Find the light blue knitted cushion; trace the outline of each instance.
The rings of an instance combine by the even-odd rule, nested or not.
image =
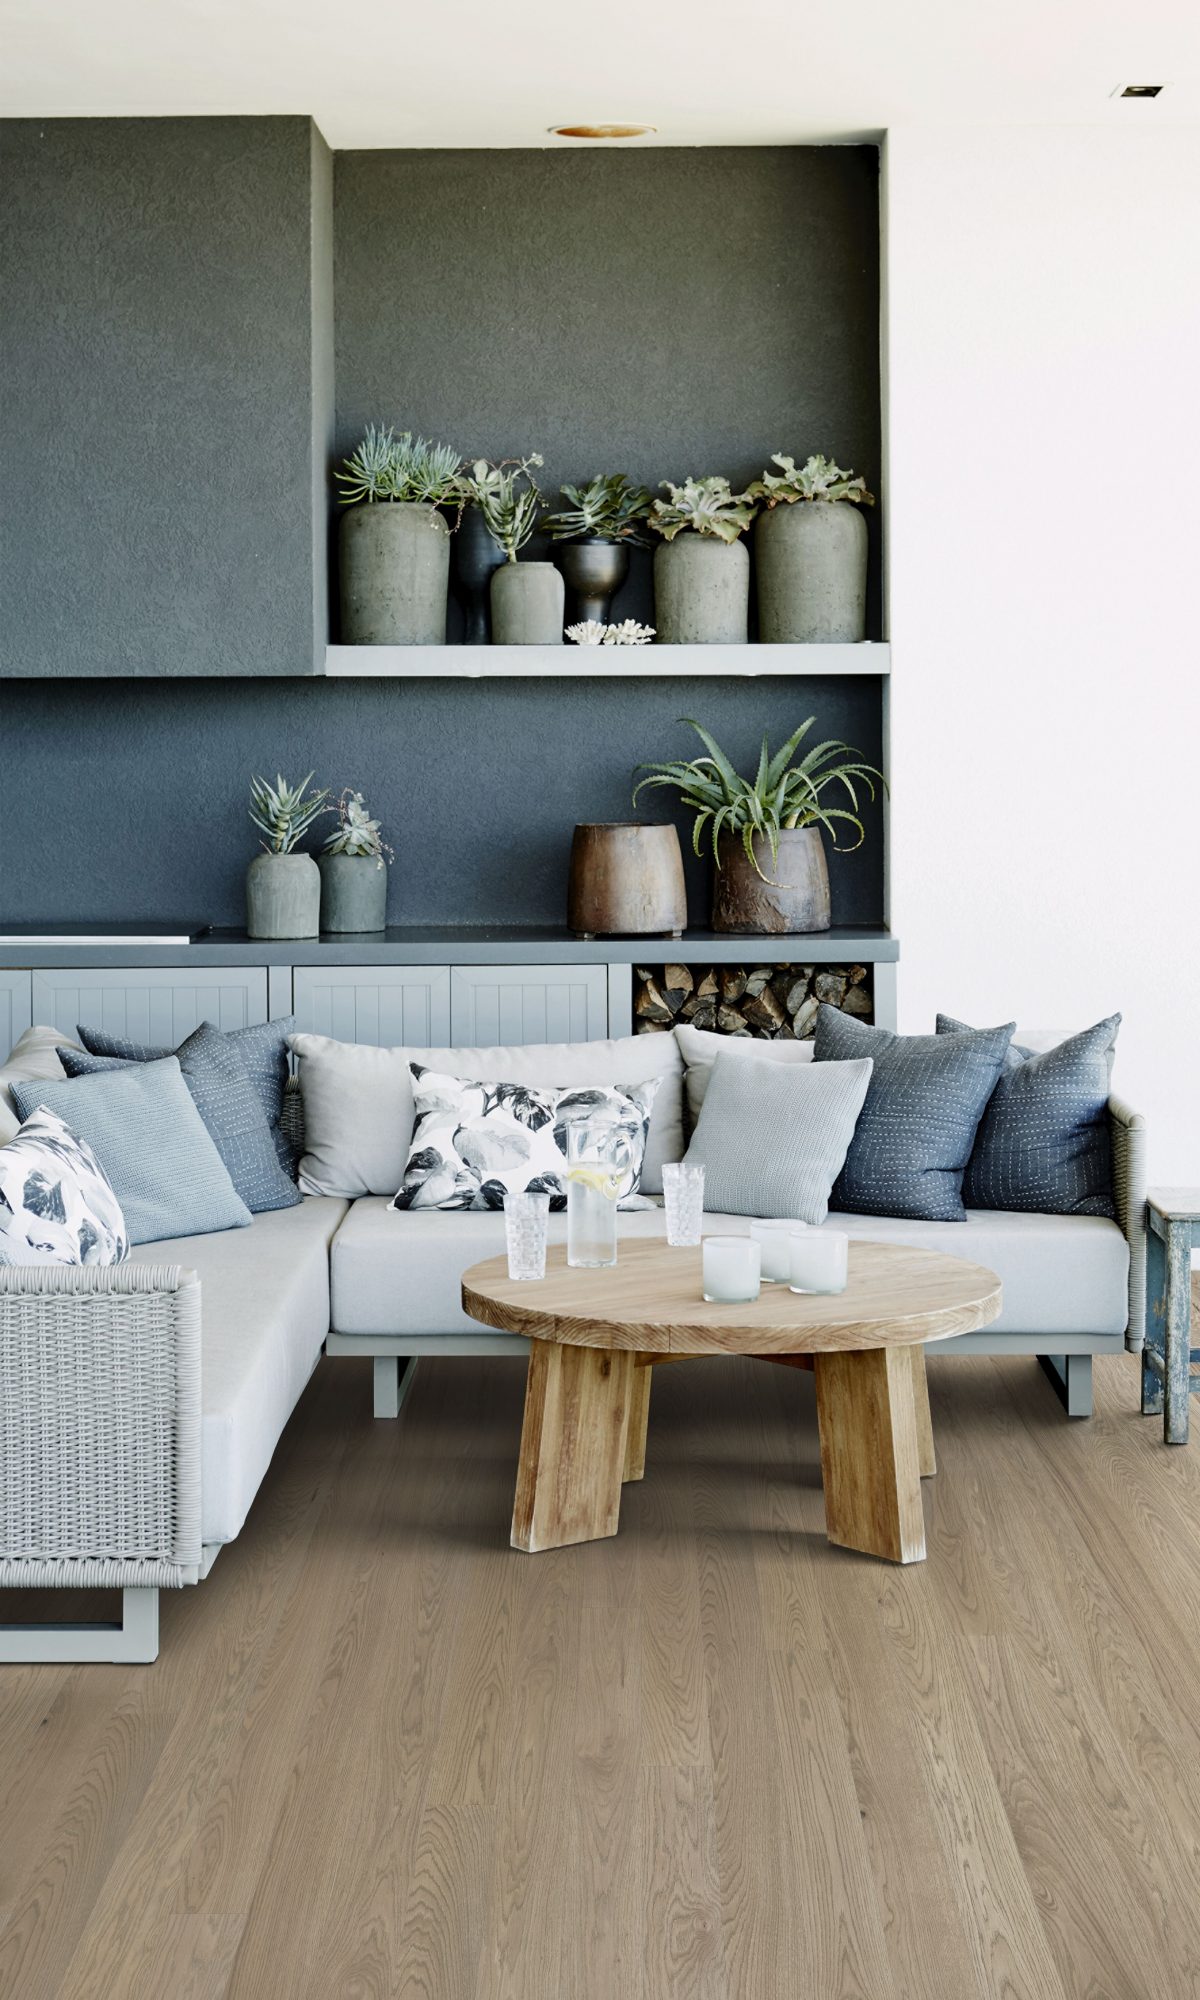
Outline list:
[[[285,1090],[289,1073],[287,1036],[298,1028],[294,1016],[237,1030],[219,1031],[233,1044],[265,1108],[277,1157],[287,1173],[295,1177],[298,1156],[281,1126]],[[159,1060],[179,1052],[170,1048],[145,1045],[81,1024],[76,1031],[84,1049],[96,1055],[138,1062]]]
[[[22,1120],[42,1106],[54,1113],[91,1148],[116,1193],[132,1244],[248,1226],[252,1216],[239,1196],[185,1084],[178,1061],[173,1057],[65,1081],[13,1081],[9,1088]]]
[[[705,1166],[704,1202],[708,1211],[764,1218],[793,1218],[812,1224],[822,1224],[828,1212],[830,1191],[846,1158],[871,1077],[871,1060],[783,1065],[769,1059],[718,1053],[686,1159]]]

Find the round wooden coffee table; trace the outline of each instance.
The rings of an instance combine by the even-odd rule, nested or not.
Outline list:
[[[487,1325],[532,1338],[511,1540],[517,1549],[537,1551],[610,1536],[617,1531],[622,1483],[643,1477],[652,1365],[689,1356],[733,1354],[814,1367],[828,1540],[901,1563],[924,1559],[925,1545],[920,1479],[936,1470],[924,1365],[924,1343],[979,1329],[998,1317],[1001,1282],[989,1269],[940,1253],[866,1241],[850,1243],[848,1289],[837,1295],[796,1295],[783,1285],[764,1285],[758,1302],[742,1305],[707,1303],[701,1297],[701,1250],[671,1248],[660,1240],[621,1241],[617,1266],[601,1270],[570,1269],[563,1248],[549,1251],[544,1281],[512,1282],[503,1256],[473,1266],[461,1281],[464,1311]]]

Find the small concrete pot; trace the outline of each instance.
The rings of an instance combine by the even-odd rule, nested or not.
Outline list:
[[[570,609],[567,622],[572,624],[592,620],[602,624],[609,623],[613,597],[626,579],[629,567],[629,550],[623,543],[594,539],[562,544],[557,553],[557,560],[566,584]]]
[[[449,525],[435,506],[425,503],[372,502],[358,504],[343,515],[340,528],[341,637],[344,643],[370,645],[441,645],[445,644],[450,543]]]
[[[687,530],[657,548],[654,558],[655,621],[658,644],[746,644],[748,637],[750,561],[744,538],[730,543]]]
[[[751,935],[799,933],[828,930],[831,920],[828,869],[819,827],[780,830],[777,857],[773,859],[769,841],[761,836],[755,844],[760,876],[747,856],[740,837],[721,836],[718,843],[720,865],[714,876],[712,923],[714,931]]]
[[[505,562],[493,575],[490,587],[493,643],[500,645],[563,645],[565,590],[562,576],[551,561]]]
[[[262,939],[290,939],[316,937],[319,933],[321,878],[316,861],[309,855],[301,853],[278,854],[262,852],[250,863],[246,877],[247,931],[250,937]]]
[[[860,642],[865,638],[868,531],[861,509],[851,502],[797,502],[763,510],[755,524],[755,545],[759,638],[764,643]]]
[[[317,858],[321,881],[320,926],[322,932],[339,934],[382,931],[386,925],[388,874],[387,864],[372,856],[324,853]]]

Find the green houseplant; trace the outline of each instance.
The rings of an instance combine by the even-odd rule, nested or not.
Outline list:
[[[859,811],[860,786],[874,799],[883,774],[838,738],[821,741],[799,754],[816,717],[808,717],[772,756],[765,736],[753,779],[742,776],[706,729],[690,718],[682,719],[702,740],[704,755],[638,767],[648,773],[635,785],[634,804],[645,788],[667,788],[695,813],[691,839],[697,855],[710,845],[715,863],[712,921],[714,930],[746,934],[809,932],[830,928],[830,895],[822,828],[837,848],[844,828],[858,834],[851,847],[861,846],[865,833]]]
[[[690,477],[680,485],[662,482],[668,498],[654,500],[648,525],[663,539],[654,557],[655,622],[660,643],[708,643],[745,644],[748,636],[750,561],[744,537],[756,511],[748,495],[734,493],[727,478],[712,476],[700,479]]]
[[[328,837],[318,860],[321,879],[321,930],[339,934],[381,931],[386,926],[387,866],[395,857],[390,845],[383,839],[381,822],[371,817],[361,792],[346,787],[337,800],[338,826]]]
[[[570,618],[575,623],[608,623],[613,599],[628,575],[630,546],[649,546],[646,521],[652,503],[648,490],[631,482],[625,474],[598,475],[582,488],[564,485],[560,496],[570,504],[546,515],[542,525],[554,543],[570,601]]]
[[[344,512],[339,535],[342,639],[351,644],[438,645],[445,643],[450,527],[440,508],[459,499],[461,456],[449,446],[370,425],[357,448],[334,474]]]
[[[521,460],[490,467],[476,485],[477,501],[486,527],[506,559],[492,574],[490,592],[493,641],[503,645],[563,644],[565,592],[562,578],[552,561],[517,559],[537,529],[541,508],[541,496],[531,471],[544,463],[539,453]]]
[[[756,577],[760,640],[765,643],[861,642],[865,637],[868,536],[862,509],[875,504],[864,478],[844,470],[825,456],[813,455],[799,469],[792,457],[774,453],[770,469],[748,488],[748,494],[763,503],[755,530]]]
[[[300,842],[318,817],[327,810],[328,790],[308,791],[314,774],[310,772],[299,784],[291,785],[279,774],[273,784],[260,776],[252,778],[249,816],[263,835],[262,850],[249,865],[246,882],[248,935],[262,939],[315,937],[319,932],[321,877],[313,856],[297,851]]]

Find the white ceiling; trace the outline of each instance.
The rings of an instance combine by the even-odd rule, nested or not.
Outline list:
[[[334,148],[401,146],[530,146],[575,143],[547,138],[553,123],[651,122],[659,145],[779,143],[866,136],[909,122],[1119,122],[1134,128],[1200,117],[1200,9],[1193,0],[924,0],[619,0],[585,9],[563,0],[256,0],[0,0],[0,116],[311,113]],[[1154,102],[1114,100],[1115,85],[1165,81],[1167,92]]]

